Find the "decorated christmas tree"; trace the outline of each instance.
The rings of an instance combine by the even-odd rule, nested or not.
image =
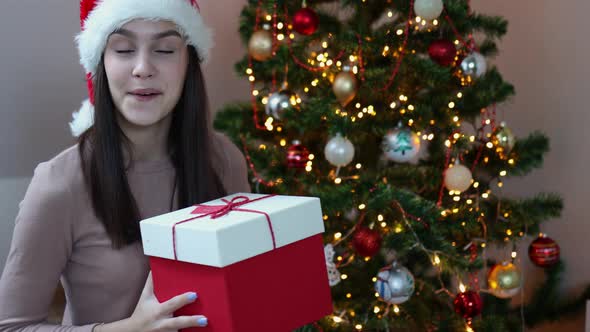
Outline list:
[[[314,331],[516,331],[579,309],[590,291],[569,302],[560,294],[559,283],[564,266],[559,257],[559,245],[548,236],[540,235],[540,223],[559,216],[563,205],[558,195],[541,193],[529,198],[508,197],[502,193],[503,182],[511,176],[523,176],[541,166],[550,141],[540,131],[518,139],[496,113],[496,105],[507,101],[516,91],[488,61],[498,52],[498,39],[508,31],[505,19],[473,12],[468,0],[332,1],[290,1],[250,0],[241,13],[240,33],[248,52],[236,66],[236,71],[251,82],[251,101],[228,105],[216,115],[215,127],[228,134],[246,155],[254,192],[321,197],[324,216],[326,261],[334,302],[334,314],[301,330]],[[546,273],[546,280],[525,306],[513,305],[523,300],[522,259],[529,259]],[[528,246],[529,257],[516,257],[518,246]]]

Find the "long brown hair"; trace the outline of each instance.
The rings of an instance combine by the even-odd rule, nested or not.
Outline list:
[[[123,154],[123,144],[129,149],[130,143],[120,128],[116,120],[116,110],[110,92],[104,64],[102,59],[94,77],[94,98],[95,102],[94,125],[82,134],[79,139],[79,151],[82,161],[82,169],[89,192],[95,214],[103,224],[116,249],[140,240],[140,231],[139,227],[140,215],[139,210],[128,183]],[[168,139],[168,151],[176,172],[176,178],[179,209],[226,195],[226,191],[212,165],[211,129],[209,123],[209,108],[207,95],[198,55],[194,47],[188,46],[189,58],[186,76],[181,96],[173,112]]]

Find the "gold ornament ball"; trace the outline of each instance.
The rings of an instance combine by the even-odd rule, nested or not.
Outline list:
[[[468,189],[471,185],[472,179],[472,175],[470,170],[466,167],[460,164],[456,164],[453,166],[448,168],[445,173],[444,178],[444,182],[446,187],[449,191],[462,192]]]
[[[269,31],[263,30],[258,31],[254,32],[249,41],[248,50],[249,48],[249,53],[255,60],[260,61],[264,61],[269,59],[272,55],[272,50],[273,46],[272,39],[272,35]]]
[[[354,74],[348,71],[341,71],[335,78],[333,84],[333,90],[338,100],[342,106],[346,106],[349,103],[355,98],[357,91],[357,82],[356,78]]]
[[[500,157],[505,159],[512,150],[514,146],[515,142],[515,137],[510,129],[503,124],[492,133],[492,143],[496,146],[496,150],[500,156]]]
[[[519,269],[513,264],[509,262],[502,262],[504,263],[495,265],[490,271],[488,277],[488,283],[491,293],[497,297],[505,299],[512,297],[520,291],[521,285],[521,275]]]

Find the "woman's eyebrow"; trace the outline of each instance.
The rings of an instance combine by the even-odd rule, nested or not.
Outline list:
[[[166,30],[168,31],[161,32],[156,34],[152,36],[151,40],[157,40],[171,36],[177,36],[177,37],[182,39],[182,37],[178,31],[174,30]],[[116,30],[112,33],[112,35],[117,34],[127,37],[131,39],[137,39],[137,35],[133,32],[129,30],[121,28]]]

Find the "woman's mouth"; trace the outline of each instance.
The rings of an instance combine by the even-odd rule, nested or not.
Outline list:
[[[133,96],[136,100],[144,102],[153,100],[162,94],[159,90],[151,89],[136,89],[129,93],[132,97]]]

